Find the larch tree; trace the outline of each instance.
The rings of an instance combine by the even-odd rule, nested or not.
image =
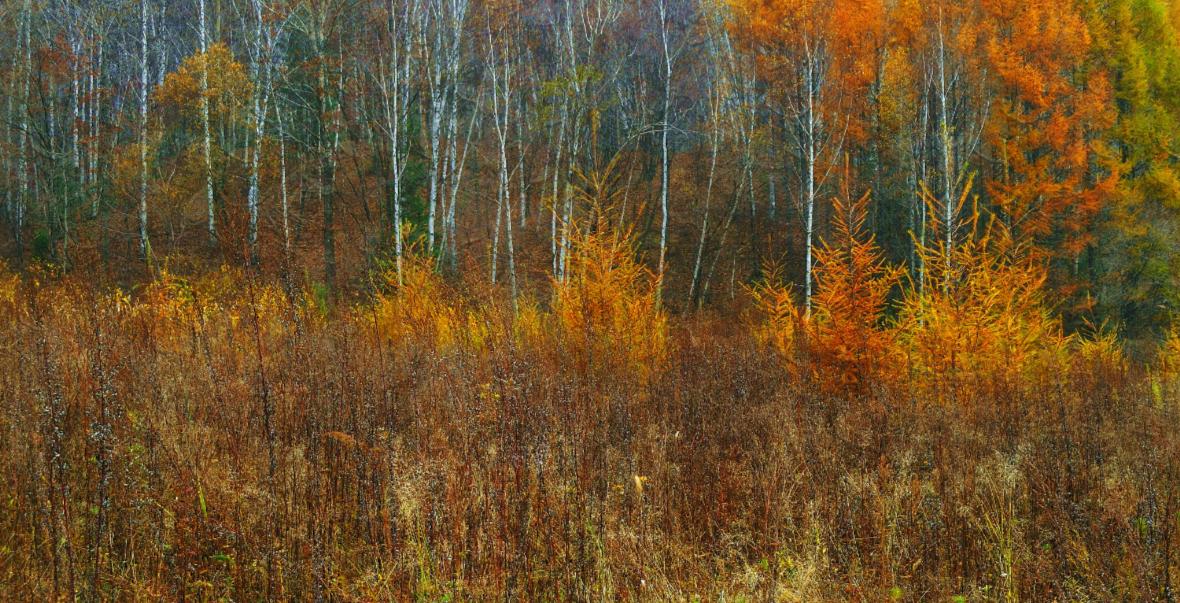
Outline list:
[[[1091,34],[1080,12],[1057,2],[986,0],[981,2],[989,28],[985,56],[995,81],[994,115],[985,133],[994,163],[994,174],[987,182],[987,194],[1003,213],[1017,239],[1035,246],[1048,258],[1066,263],[1067,268],[1057,274],[1054,285],[1065,300],[1079,293],[1080,280],[1071,276],[1082,253],[1092,242],[1090,224],[1115,186],[1115,176],[1090,169],[1100,161],[1095,143],[1113,123],[1109,84],[1105,72],[1090,63]]]
[[[1077,263],[1089,284],[1093,305],[1085,315],[1110,319],[1124,335],[1132,338],[1159,337],[1180,306],[1180,255],[1174,243],[1180,231],[1180,139],[1175,134],[1180,128],[1180,33],[1175,16],[1179,5],[1161,0],[1118,0],[1110,3],[1088,3],[1085,14],[1091,35],[1090,54],[1109,79],[1115,113],[1111,125],[1091,147],[1101,152],[1094,166],[1101,168],[1100,174],[1116,180],[1114,188],[1101,204],[1092,230],[1094,238]]]
[[[816,233],[816,211],[821,192],[843,150],[852,117],[848,104],[859,95],[863,95],[868,83],[858,66],[862,60],[860,55],[872,49],[866,47],[866,37],[860,27],[864,14],[879,12],[871,0],[733,0],[736,17],[734,30],[745,47],[757,55],[762,69],[784,111],[794,152],[798,159],[800,188],[799,199],[804,222],[804,305],[810,309],[813,287],[813,255]]]

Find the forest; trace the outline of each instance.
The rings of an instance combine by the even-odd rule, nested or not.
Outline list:
[[[1176,601],[1180,518],[1180,3],[1176,0],[0,0],[0,601]]]

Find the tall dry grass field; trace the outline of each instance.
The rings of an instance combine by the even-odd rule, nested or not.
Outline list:
[[[974,248],[957,261],[974,266],[953,284],[905,297],[890,311],[884,293],[898,276],[881,266],[859,231],[855,203],[842,227],[846,243],[821,253],[816,306],[808,315],[787,303],[789,292],[770,283],[753,291],[743,319],[668,314],[660,307],[652,275],[632,261],[626,237],[586,234],[576,241],[574,268],[549,298],[509,300],[501,292],[442,279],[427,262],[412,261],[372,297],[328,311],[308,292],[231,270],[188,279],[166,273],[131,294],[82,288],[62,278],[5,275],[0,304],[0,598],[7,600],[594,601],[1069,601],[1168,600],[1174,596],[1180,484],[1179,343],[1152,365],[1128,363],[1111,339],[1067,337],[1036,306],[1016,314],[988,288],[992,278],[1030,278],[1022,267]],[[867,297],[849,301],[837,291],[863,291]]]

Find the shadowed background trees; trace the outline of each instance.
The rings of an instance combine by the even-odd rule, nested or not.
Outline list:
[[[320,289],[328,297],[365,290],[369,271],[402,257],[418,238],[445,273],[479,272],[514,295],[565,278],[576,222],[593,210],[576,194],[581,175],[617,158],[619,221],[633,231],[642,261],[660,275],[663,302],[673,309],[726,305],[772,261],[800,286],[800,304],[811,303],[816,248],[833,233],[831,195],[838,190],[872,190],[865,226],[918,283],[927,279],[921,249],[933,242],[929,224],[940,220],[944,252],[972,235],[960,202],[965,192],[1049,267],[1048,281],[1070,330],[1103,323],[1134,340],[1156,340],[1168,329],[1177,299],[1175,229],[1180,198],[1175,131],[1178,76],[1177,7],[1165,0],[1110,2],[912,2],[757,0],[555,0],[518,4],[460,0],[259,0],[231,2],[8,0],[4,5],[1,82],[4,249],[13,265],[50,264],[124,286],[144,279],[165,264],[183,272],[247,263]]]

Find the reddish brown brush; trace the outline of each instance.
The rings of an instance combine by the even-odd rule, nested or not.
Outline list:
[[[793,316],[801,337],[788,369],[764,340],[703,318],[669,318],[651,301],[652,277],[631,266],[627,241],[604,232],[580,242],[569,278],[552,304],[474,302],[432,277],[411,277],[376,300],[324,315],[313,299],[232,271],[188,280],[169,274],[135,295],[78,291],[51,279],[0,278],[1,389],[0,598],[47,600],[591,600],[930,600],[1139,600],[1166,599],[1171,588],[1180,449],[1171,389],[1157,387],[1100,339],[1065,346],[1054,371],[1013,371],[1000,380],[956,378],[953,404],[940,403],[914,358],[909,319],[890,318],[885,298],[897,275],[858,232],[863,200],[844,206],[841,230],[824,252],[812,316]],[[443,337],[438,316],[468,336]],[[928,329],[951,328],[927,317]]]

